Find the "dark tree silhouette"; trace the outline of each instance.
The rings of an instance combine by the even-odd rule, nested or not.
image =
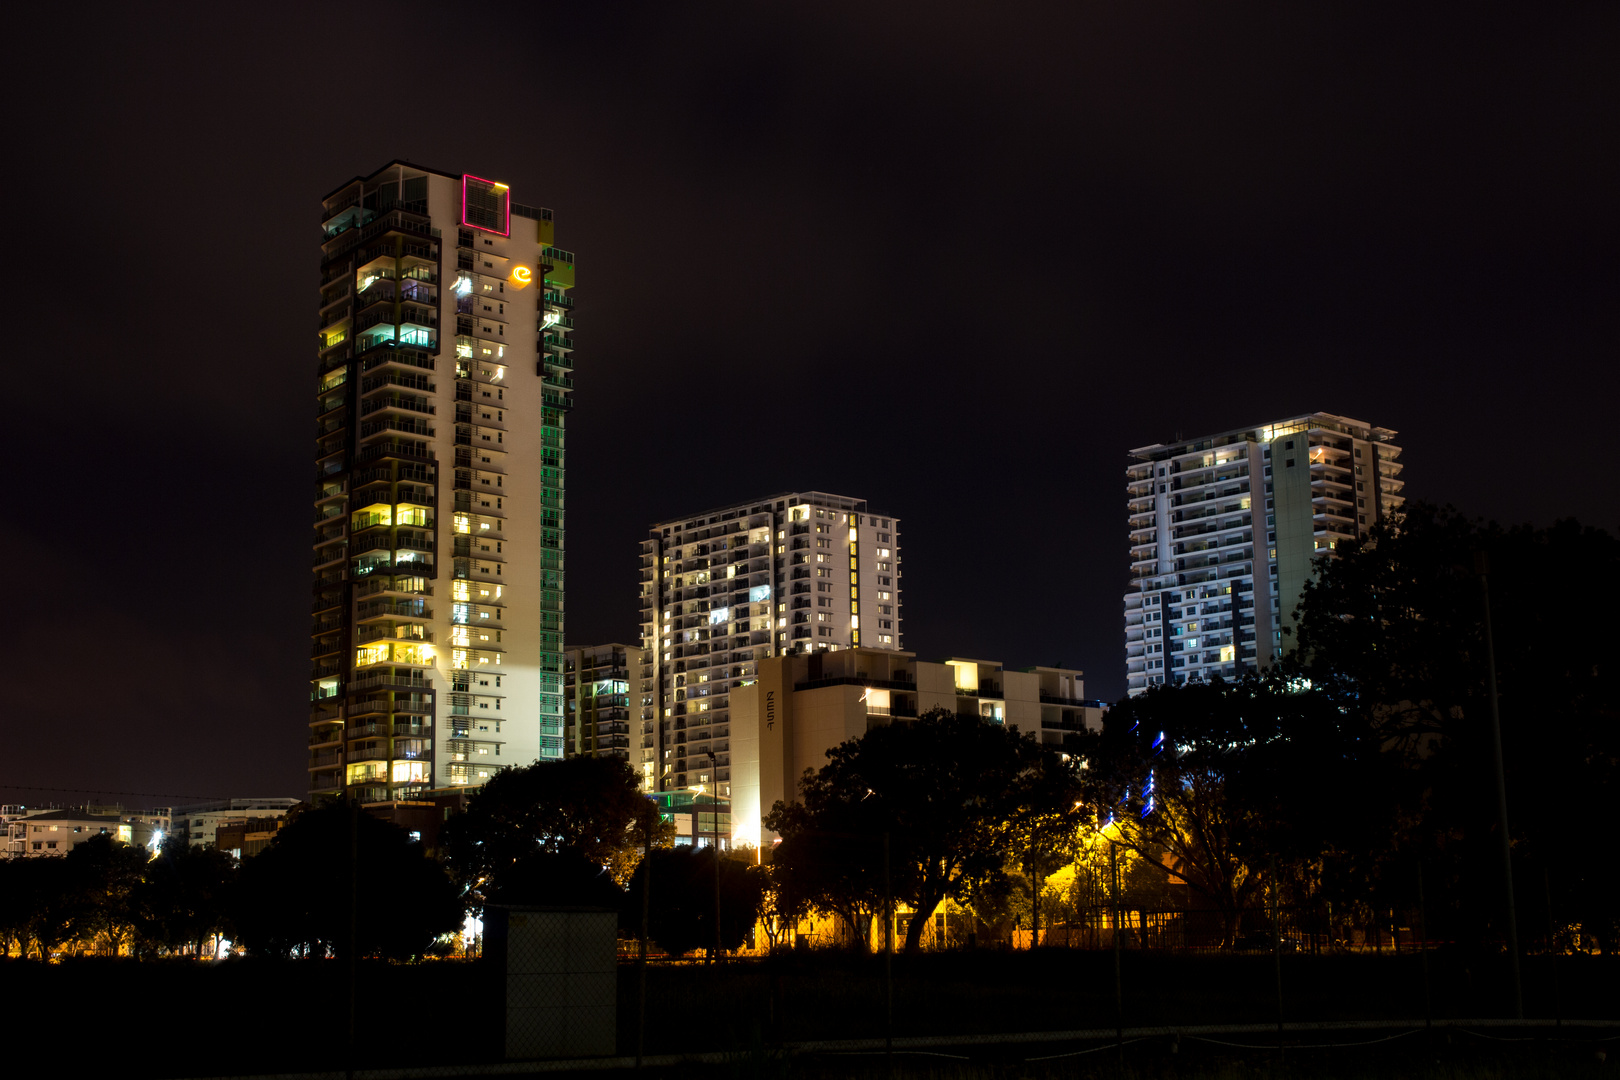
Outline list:
[[[351,858],[351,828],[358,853],[356,938],[359,955],[401,958],[424,955],[438,937],[454,930],[462,923],[463,911],[453,885],[441,867],[424,856],[420,844],[413,843],[403,829],[341,802],[298,813],[283,827],[269,847],[243,864],[234,918],[243,944],[256,953],[285,957],[295,950],[315,955],[349,952]]]
[[[646,842],[645,829],[652,828],[655,845],[668,842],[674,827],[652,814],[650,801],[639,790],[638,778],[626,763],[616,758],[575,757],[502,770],[470,799],[466,811],[447,822],[441,838],[445,858],[470,907],[477,910],[500,884],[498,878],[524,859],[541,851],[555,855],[570,852],[609,871],[616,881],[626,881]]]
[[[881,893],[882,835],[890,837],[890,874],[894,897],[912,906],[905,937],[905,950],[914,952],[934,911],[945,898],[963,900],[985,881],[1004,874],[1007,824],[1016,814],[1021,778],[1043,753],[1032,739],[978,717],[936,708],[915,721],[886,724],[828,751],[829,764],[802,777],[800,803],[776,803],[765,824],[783,838],[775,858],[781,866],[813,871],[795,887],[816,898],[815,904],[835,912],[859,899],[871,911]]]

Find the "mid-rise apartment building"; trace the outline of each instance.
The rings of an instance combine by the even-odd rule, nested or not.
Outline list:
[[[1400,448],[1393,443],[1394,431],[1333,414],[1313,413],[1267,424],[1136,449],[1126,475],[1132,570],[1125,600],[1128,691],[1136,695],[1154,685],[1237,675],[1269,666],[1289,648],[1294,609],[1318,559],[1330,557],[1340,542],[1363,534],[1402,505]]]
[[[504,183],[397,162],[340,185],[323,200],[316,392],[309,786],[312,797],[351,796],[370,803],[406,801],[433,790],[478,786],[501,766],[561,756],[565,430],[570,405],[574,256],[554,246],[552,211],[517,203]]]
[[[639,679],[643,659],[640,647],[616,643],[567,650],[564,663],[564,743],[567,756],[609,756],[630,760],[632,719],[630,697],[631,679]]]
[[[761,659],[785,654],[850,649],[899,650],[901,641],[898,519],[869,512],[863,500],[813,491],[780,494],[655,524],[642,544],[640,595],[644,660],[637,680],[640,699],[635,758],[646,791],[662,791],[706,785],[721,799],[730,796],[730,693],[757,678]]]
[[[913,653],[862,648],[845,651],[787,655],[759,661],[757,678],[732,692],[731,819],[735,843],[771,843],[775,835],[762,831],[761,819],[778,800],[795,800],[803,771],[825,765],[827,751],[880,725],[908,721],[938,708],[974,717],[1032,735],[1044,745],[1060,748],[1067,735],[1100,728],[1105,704],[1084,697],[1083,671],[1051,667],[1010,669],[999,662],[953,657],[938,662],[918,661]]]

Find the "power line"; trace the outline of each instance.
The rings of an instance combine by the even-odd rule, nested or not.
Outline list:
[[[218,800],[226,799],[231,797],[215,794],[157,793],[124,791],[83,787],[68,788],[0,783],[0,790],[39,791],[86,795],[116,795],[146,798],[177,799]]]

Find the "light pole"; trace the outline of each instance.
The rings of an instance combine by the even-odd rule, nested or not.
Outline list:
[[[1506,933],[1511,975],[1515,1019],[1523,1019],[1523,1004],[1511,854],[1511,842],[1508,827],[1504,758],[1502,744],[1488,577],[1488,560],[1486,552],[1475,552],[1474,565],[1482,590],[1491,727],[1495,775],[1497,820],[1506,894]]]
[[[720,918],[721,914],[720,821],[718,795],[718,767],[715,753],[712,749],[706,752],[711,764],[710,783],[712,788],[711,806],[714,817],[714,831],[713,835],[715,872],[714,889],[714,944],[711,963],[719,963],[722,947]],[[694,816],[694,834],[698,833],[697,822],[701,814]]]

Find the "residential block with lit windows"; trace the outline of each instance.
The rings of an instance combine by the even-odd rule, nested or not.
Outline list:
[[[1391,441],[1397,432],[1333,414],[1314,413],[1258,426],[1133,450],[1126,475],[1132,570],[1125,599],[1128,689],[1134,696],[1155,685],[1236,675],[1268,666],[1283,655],[1298,599],[1319,558],[1329,557],[1341,541],[1361,535],[1402,506],[1400,448]]]
[[[779,494],[656,524],[642,543],[640,585],[643,659],[636,682],[640,701],[632,763],[640,769],[645,790],[660,791],[703,786],[723,798],[730,793],[730,693],[756,679],[760,660],[785,654],[850,649],[898,650],[901,642],[898,519],[869,512],[863,500],[813,491]]]
[[[313,796],[350,796],[368,802],[406,801],[428,790],[477,786],[499,767],[562,755],[565,422],[570,406],[573,255],[554,247],[551,211],[518,204],[506,184],[397,162],[336,187],[322,202],[313,489],[310,789]]]
[[[611,643],[566,650],[564,662],[564,743],[566,756],[599,756],[630,760],[632,716],[630,698],[631,679],[638,678],[643,664],[642,650],[635,646]]]

